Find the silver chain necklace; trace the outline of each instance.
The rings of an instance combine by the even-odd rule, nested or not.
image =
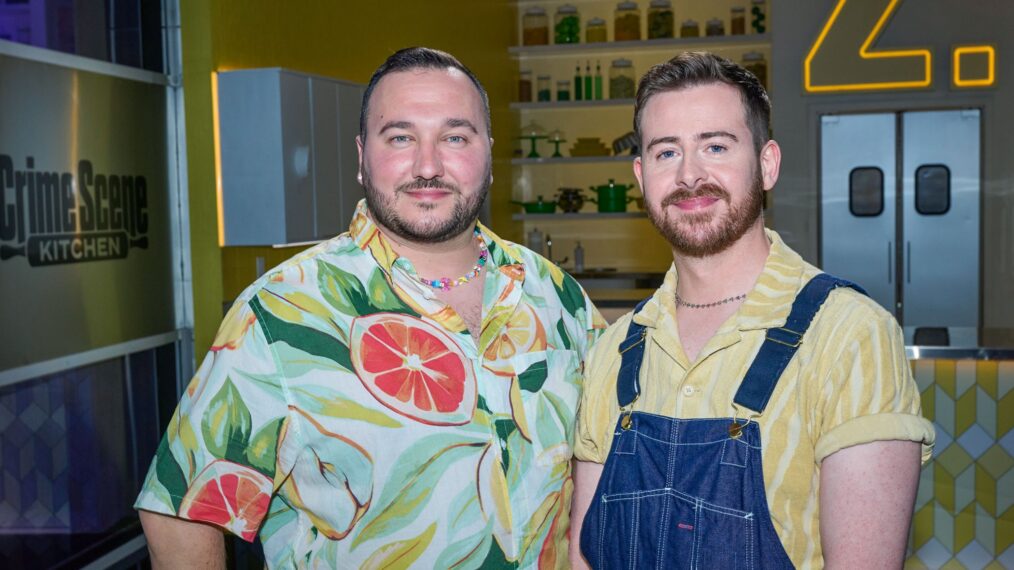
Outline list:
[[[700,304],[690,303],[684,300],[676,292],[675,297],[677,306],[682,306],[693,309],[700,309],[713,307],[744,299],[748,296],[745,293],[710,303]]]

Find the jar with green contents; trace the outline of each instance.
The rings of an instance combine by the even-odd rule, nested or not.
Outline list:
[[[647,14],[647,39],[673,38],[674,33],[674,16],[670,0],[651,0]]]
[[[700,37],[700,31],[699,26],[697,21],[690,19],[683,21],[681,27],[680,36],[685,38],[690,37]]]
[[[539,75],[537,79],[537,100],[542,102],[552,101],[551,76],[547,75]]]
[[[559,44],[571,44],[580,42],[580,16],[576,6],[566,4],[559,7],[556,12],[554,20],[554,43]]]
[[[570,80],[557,80],[556,101],[567,101],[571,100],[571,84]]]
[[[625,1],[617,4],[614,16],[614,41],[622,41],[641,40],[641,35],[640,12],[636,2],[630,1]]]
[[[763,54],[759,52],[751,51],[743,55],[742,64],[744,68],[754,74],[763,86],[767,87],[767,64]]]
[[[526,46],[537,45],[545,45],[549,43],[549,26],[548,17],[544,8],[538,7],[533,7],[526,10],[522,18],[522,25],[523,33],[522,44]]]
[[[636,82],[633,65],[630,60],[621,58],[613,61],[610,68],[609,79],[609,93],[610,99],[627,99],[635,97]]]
[[[589,20],[586,25],[586,42],[591,43],[604,42],[608,41],[606,23],[605,19],[596,17]]]

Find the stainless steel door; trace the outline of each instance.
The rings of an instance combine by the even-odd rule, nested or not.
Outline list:
[[[825,115],[821,121],[821,265],[828,273],[856,282],[865,288],[871,297],[894,315],[896,306],[895,256],[896,242],[896,115],[892,113],[857,115]]]
[[[980,212],[980,110],[964,110],[903,113],[903,278],[904,326],[907,342],[912,343],[915,329],[921,327],[947,327],[951,346],[974,346],[978,344],[980,276],[979,260]]]

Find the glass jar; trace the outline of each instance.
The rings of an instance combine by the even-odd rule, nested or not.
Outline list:
[[[635,97],[636,86],[636,82],[633,65],[630,60],[621,58],[612,61],[609,74],[609,79],[610,99],[629,99]]]
[[[589,20],[586,25],[586,42],[591,43],[605,42],[608,41],[606,23],[605,19],[596,17]]]
[[[736,7],[732,7],[730,11],[730,35],[745,35],[745,8],[741,6]]]
[[[519,75],[518,92],[518,100],[521,102],[532,102],[532,70],[522,70]]]
[[[551,76],[547,75],[539,75],[537,78],[537,101],[542,102],[552,101]]]
[[[647,14],[647,39],[672,38],[674,34],[674,16],[670,0],[651,0]]]
[[[641,40],[640,12],[637,3],[632,1],[625,1],[617,4],[614,16],[614,41],[620,41]]]
[[[700,32],[698,22],[692,19],[688,19],[683,22],[681,26],[680,36],[685,38],[688,37],[700,37]]]
[[[567,101],[571,100],[571,80],[557,80],[556,101]]]
[[[754,74],[762,85],[767,89],[767,64],[763,54],[759,52],[751,51],[743,55],[742,64],[744,68]]]
[[[556,12],[554,20],[554,43],[559,44],[572,44],[580,42],[580,16],[576,6],[566,4],[559,7]]]
[[[722,36],[725,34],[724,23],[720,18],[714,18],[706,22],[705,31],[706,36]]]
[[[766,11],[765,0],[752,0],[751,5],[751,17],[750,21],[751,25],[751,32],[755,34],[761,34],[765,33],[767,28],[766,17]]]
[[[522,45],[528,46],[535,45],[545,45],[549,43],[549,26],[548,17],[544,8],[538,7],[533,7],[526,10],[522,19],[523,36]]]

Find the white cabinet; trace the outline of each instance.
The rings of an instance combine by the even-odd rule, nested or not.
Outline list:
[[[219,72],[217,79],[217,94],[219,141],[220,211],[225,246],[275,245],[326,239],[344,231],[363,192],[356,178],[358,162],[355,141],[364,86],[277,68]]]

